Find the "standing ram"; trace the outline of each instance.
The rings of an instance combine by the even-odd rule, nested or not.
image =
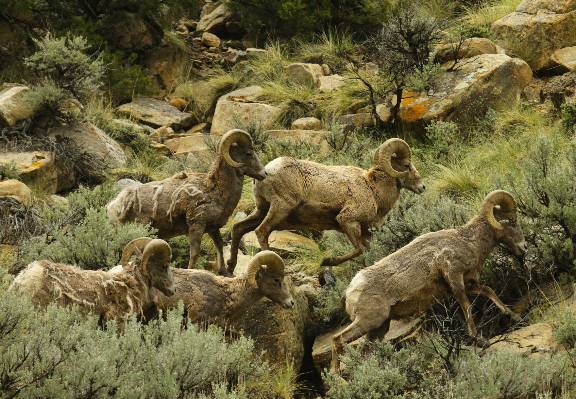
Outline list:
[[[286,308],[293,307],[294,301],[285,280],[284,263],[281,257],[272,251],[262,251],[254,256],[248,265],[245,275],[237,277],[218,276],[204,270],[173,269],[175,284],[175,294],[171,296],[158,295],[156,302],[160,309],[165,310],[176,307],[179,301],[183,301],[187,316],[192,322],[210,322],[225,327],[232,321],[242,315],[250,306],[263,297],[266,297]]]
[[[235,208],[241,196],[244,174],[261,181],[266,175],[264,169],[255,153],[250,135],[244,131],[237,129],[230,131],[223,136],[219,144],[217,157],[208,173],[191,173],[181,172],[170,178],[145,184],[130,186],[121,191],[107,206],[108,215],[111,220],[121,223],[136,221],[151,225],[158,229],[158,236],[165,238],[188,234],[190,248],[189,268],[193,268],[200,252],[201,237],[207,232],[213,241],[217,251],[217,260],[220,273],[226,273],[223,255],[223,241],[219,229],[225,224]]]
[[[467,325],[469,335],[483,345],[487,342],[478,336],[467,294],[479,294],[487,297],[504,313],[518,321],[519,316],[506,307],[491,288],[480,284],[479,279],[482,266],[494,247],[503,243],[517,256],[526,252],[526,244],[522,230],[517,221],[517,205],[512,195],[501,190],[489,193],[482,205],[481,212],[462,227],[434,232],[422,235],[404,247],[382,259],[373,265],[358,272],[352,280],[345,293],[345,309],[353,322],[333,337],[332,358],[332,369],[338,370],[338,356],[346,343],[353,341],[364,335],[383,337],[388,330],[391,319],[409,318],[427,310],[436,302],[452,294],[461,306]]]
[[[388,140],[379,146],[375,153],[372,167],[368,171],[352,166],[327,166],[313,162],[285,157],[277,158],[266,165],[266,179],[254,185],[256,208],[246,219],[234,225],[232,233],[231,258],[228,263],[229,272],[235,268],[240,240],[248,231],[254,230],[262,250],[269,249],[268,239],[271,232],[278,229],[292,229],[335,230],[343,232],[354,246],[354,251],[342,256],[324,258],[321,265],[333,267],[359,255],[368,248],[371,236],[370,229],[381,225],[384,218],[398,200],[401,188],[405,188],[419,194],[425,190],[421,177],[412,163],[410,148],[406,142],[397,138]]]
[[[171,259],[171,250],[168,244],[162,240],[143,237],[132,241],[125,246],[122,257],[125,267],[120,272],[83,270],[70,265],[56,263],[46,260],[34,261],[16,276],[9,289],[15,292],[29,296],[36,306],[43,308],[53,303],[63,306],[78,305],[84,312],[99,315],[102,321],[115,320],[122,326],[123,321],[132,314],[146,319],[145,315],[154,305],[152,289],[158,290],[168,296],[174,295],[174,280],[169,266]],[[127,261],[136,255],[132,262]]]

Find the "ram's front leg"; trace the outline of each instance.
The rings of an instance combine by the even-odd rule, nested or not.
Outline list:
[[[188,235],[190,248],[190,257],[188,267],[190,269],[194,268],[198,257],[200,253],[201,241],[205,229],[204,225],[197,224],[189,225],[188,231]]]
[[[475,284],[466,290],[471,294],[481,295],[487,298],[493,302],[499,309],[502,313],[508,315],[516,322],[522,321],[522,317],[518,314],[514,312],[502,302],[492,288],[484,285]]]
[[[229,275],[225,265],[224,258],[223,250],[224,244],[224,240],[223,240],[219,229],[215,229],[208,232],[215,246],[217,254],[217,264],[220,275]]]

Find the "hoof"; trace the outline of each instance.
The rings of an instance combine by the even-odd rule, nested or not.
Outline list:
[[[321,271],[318,277],[320,285],[323,287],[329,288],[335,286],[337,280],[336,277],[332,271],[332,270],[328,269],[328,270]]]

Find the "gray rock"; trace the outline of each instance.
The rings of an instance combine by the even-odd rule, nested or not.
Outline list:
[[[31,118],[38,112],[38,108],[26,100],[26,95],[29,90],[28,86],[17,85],[14,85],[3,88],[0,92],[0,126],[13,126],[18,122],[25,119]]]
[[[177,130],[185,129],[193,125],[194,120],[191,114],[182,112],[164,101],[146,97],[140,97],[129,103],[124,104],[117,108],[117,112],[122,115],[136,120],[142,123],[156,128],[164,126],[167,126]]]

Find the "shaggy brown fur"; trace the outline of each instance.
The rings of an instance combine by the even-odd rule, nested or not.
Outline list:
[[[265,168],[268,177],[264,181],[255,183],[254,192],[257,208],[244,220],[234,225],[232,235],[231,257],[228,263],[229,270],[233,270],[236,263],[239,243],[243,235],[254,229],[262,249],[269,249],[268,239],[271,232],[278,229],[292,229],[335,230],[344,232],[355,248],[351,253],[343,256],[323,259],[322,265],[333,266],[344,262],[359,255],[368,248],[370,237],[370,228],[380,226],[384,218],[398,200],[402,187],[421,194],[425,188],[417,171],[411,162],[409,146],[401,139],[391,139],[381,145],[376,152],[373,166],[367,171],[353,166],[327,166],[313,162],[284,157],[278,158],[267,164]]]
[[[254,303],[262,297],[266,297],[285,307],[292,307],[294,302],[284,279],[284,263],[278,255],[271,251],[264,251],[257,254],[251,261],[245,276],[233,277],[218,276],[203,270],[196,270],[174,269],[175,285],[175,295],[170,297],[159,295],[156,301],[159,308],[165,310],[175,307],[179,301],[183,301],[187,315],[192,322],[211,322],[226,328],[230,321],[237,318]]]
[[[469,334],[479,340],[473,319],[467,294],[481,294],[493,301],[500,310],[514,318],[518,317],[502,303],[492,289],[479,283],[481,267],[493,248],[500,243],[505,244],[516,254],[525,253],[526,245],[521,228],[516,222],[516,205],[512,196],[504,191],[495,191],[487,196],[483,205],[483,211],[464,226],[456,229],[443,230],[422,235],[401,249],[357,273],[346,290],[345,307],[353,323],[333,337],[332,369],[338,370],[338,356],[344,345],[366,334],[382,337],[387,333],[391,319],[407,318],[428,310],[435,302],[451,294],[455,296],[465,315]]]
[[[147,252],[152,254],[146,262],[143,257],[138,259],[122,272],[112,273],[105,271],[82,270],[74,266],[44,260],[32,262],[14,280],[10,286],[10,290],[30,296],[34,304],[42,308],[54,303],[60,306],[78,305],[84,312],[99,315],[105,320],[117,320],[120,324],[130,315],[143,316],[149,307],[154,305],[151,293],[151,288],[155,288],[169,295],[173,295],[173,277],[168,267],[170,260],[170,249],[167,243],[161,240],[149,240],[150,246]]]
[[[158,229],[158,236],[165,238],[187,234],[189,239],[190,247],[189,267],[193,268],[200,251],[201,239],[204,233],[208,233],[212,239],[217,250],[218,264],[221,273],[226,273],[223,255],[223,247],[224,243],[219,230],[225,224],[235,208],[241,196],[244,174],[259,179],[265,178],[265,172],[252,147],[251,137],[244,131],[234,130],[224,135],[221,141],[219,154],[209,173],[191,173],[181,172],[170,178],[141,185],[127,187],[113,200],[107,206],[108,215],[111,220],[121,223],[136,221],[151,225]]]

